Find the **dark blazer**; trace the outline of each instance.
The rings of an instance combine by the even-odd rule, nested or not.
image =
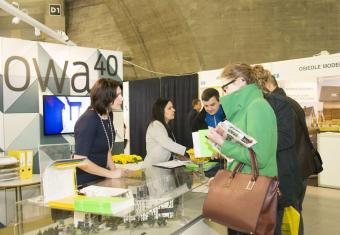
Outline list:
[[[283,208],[284,207],[292,205],[292,206],[296,206],[298,202],[298,199],[303,189],[302,180],[299,173],[299,167],[295,147],[296,138],[295,125],[295,119],[296,119],[294,111],[287,98],[283,96],[275,94],[266,94],[265,97],[268,102],[271,106],[276,116],[277,122],[278,135],[277,152],[276,159],[277,157],[278,178],[280,183],[279,188],[282,194],[282,195],[279,199],[279,207]]]
[[[295,142],[296,154],[298,161],[299,165],[299,169],[300,175],[304,178],[306,178],[313,174],[314,174],[313,158],[314,150],[310,141],[308,130],[305,119],[305,115],[304,111],[300,105],[293,99],[287,96],[285,92],[282,88],[277,88],[271,93],[286,97],[289,103],[293,109],[296,116],[295,121],[295,129],[296,135]]]
[[[195,132],[199,130],[205,129],[209,128],[208,127],[205,121],[205,117],[207,112],[206,112],[204,108],[202,108],[202,109],[198,114],[193,121],[193,123],[191,127],[192,128],[192,132]]]
[[[195,109],[191,109],[189,113],[188,113],[186,117],[185,134],[185,138],[184,145],[188,147],[188,148],[192,148],[193,147],[192,134],[192,127],[194,123],[195,118],[196,118],[199,113]]]
[[[200,113],[198,112],[194,109],[192,109],[187,115],[187,121],[190,126],[190,131],[192,128],[192,126],[196,117],[196,116]]]

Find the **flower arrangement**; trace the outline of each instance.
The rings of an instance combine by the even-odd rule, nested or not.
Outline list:
[[[113,162],[119,164],[135,163],[139,162],[143,160],[141,156],[137,155],[121,154],[117,154],[119,155],[112,155]]]
[[[192,162],[197,164],[202,163],[204,163],[210,160],[210,157],[196,157],[194,151],[194,149],[192,148],[186,151],[190,157],[190,158]]]

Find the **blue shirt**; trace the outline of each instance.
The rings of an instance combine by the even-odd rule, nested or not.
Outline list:
[[[219,122],[223,121],[224,114],[221,105],[218,110],[214,115],[210,115],[209,113],[206,113],[205,121],[208,126],[212,127],[216,127]]]

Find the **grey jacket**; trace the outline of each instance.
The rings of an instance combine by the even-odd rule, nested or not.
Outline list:
[[[153,164],[167,161],[171,158],[171,153],[175,153],[177,154],[184,155],[186,147],[179,144],[175,142],[169,137],[166,129],[164,125],[159,121],[155,120],[149,124],[146,134],[146,156],[144,160],[144,166],[149,168]]]

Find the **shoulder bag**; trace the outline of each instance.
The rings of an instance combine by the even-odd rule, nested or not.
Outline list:
[[[269,235],[274,233],[277,213],[277,201],[279,193],[278,185],[278,181],[276,177],[260,176],[254,151],[251,148],[249,151],[251,160],[252,170],[251,174],[243,173],[239,172],[243,166],[242,162],[238,164],[233,171],[223,170],[219,170],[215,177],[210,183],[209,190],[203,206],[203,216],[227,227],[241,232],[262,235]]]

